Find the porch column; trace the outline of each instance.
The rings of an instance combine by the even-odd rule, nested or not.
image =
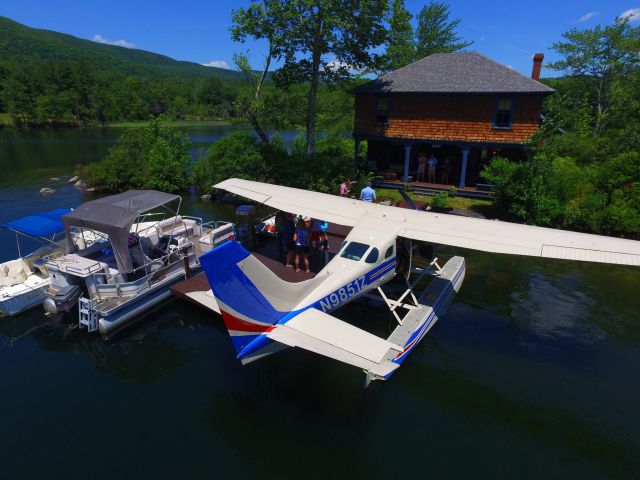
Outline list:
[[[355,140],[354,149],[354,173],[358,174],[359,170],[359,148],[360,140],[356,138]]]
[[[411,144],[406,144],[404,145],[405,151],[405,155],[404,172],[403,179],[404,183],[408,183],[409,177],[409,168],[411,153]]]
[[[465,149],[462,151],[463,157],[462,156],[461,172],[459,188],[464,188],[465,184],[466,174],[469,149]]]

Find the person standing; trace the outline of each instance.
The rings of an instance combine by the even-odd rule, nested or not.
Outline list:
[[[350,186],[351,182],[349,178],[346,178],[339,188],[339,195],[342,197],[348,197],[350,192]]]
[[[293,264],[295,251],[295,244],[293,240],[294,235],[295,231],[295,224],[293,214],[289,213],[285,213],[284,218],[284,224],[282,233],[281,238],[282,246],[285,253],[285,266],[293,268]]]
[[[426,173],[427,159],[426,155],[424,151],[423,151],[419,153],[418,161],[418,165],[417,176],[416,181],[420,182],[420,181],[424,182],[425,174]]]
[[[442,183],[447,184],[448,184],[450,180],[449,179],[451,172],[452,166],[449,157],[446,157],[443,164],[442,169]]]
[[[375,191],[371,186],[371,182],[367,182],[365,188],[363,188],[360,194],[360,200],[370,203],[374,202],[376,199],[376,195]]]
[[[436,173],[438,161],[434,154],[433,153],[429,155],[428,162],[428,181],[432,183],[436,183]]]
[[[310,273],[309,258],[308,254],[309,252],[309,228],[311,225],[311,220],[309,217],[305,217],[299,221],[298,226],[295,231],[293,239],[295,243],[296,252],[295,257],[295,271],[300,272],[300,256],[304,258],[305,269],[306,273]]]

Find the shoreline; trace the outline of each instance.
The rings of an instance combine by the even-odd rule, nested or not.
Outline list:
[[[9,119],[7,114],[0,114],[0,128],[23,129],[50,129],[54,130],[67,129],[100,128],[131,128],[142,127],[148,124],[150,120],[125,121],[106,123],[103,125],[99,123],[80,124],[72,123],[38,123],[21,126],[16,125]],[[159,120],[160,126],[167,127],[184,127],[207,126],[221,126],[248,125],[248,123],[239,119],[228,120]]]

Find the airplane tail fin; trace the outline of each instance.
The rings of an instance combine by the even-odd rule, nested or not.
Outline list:
[[[199,258],[219,307],[222,316],[239,358],[245,357],[251,353],[268,345],[271,341],[264,334],[272,330],[279,319],[288,312],[278,312],[260,290],[248,273],[256,270],[251,268],[253,259],[257,262],[241,244],[235,241],[230,241],[209,251]]]

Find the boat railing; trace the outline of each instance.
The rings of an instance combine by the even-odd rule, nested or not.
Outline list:
[[[93,276],[98,297],[102,300],[112,297],[134,296],[144,289],[150,288],[159,281],[165,278],[168,273],[172,270],[178,271],[182,269],[186,269],[185,258],[191,258],[195,256],[195,251],[188,251],[191,244],[177,251],[172,251],[156,259],[151,259],[144,264],[133,269],[131,273],[134,277],[139,272],[144,271],[145,275],[134,280],[128,281],[123,281],[121,275],[110,272],[95,272]],[[180,269],[176,268],[177,264],[182,264]],[[161,266],[153,270],[151,268]]]

